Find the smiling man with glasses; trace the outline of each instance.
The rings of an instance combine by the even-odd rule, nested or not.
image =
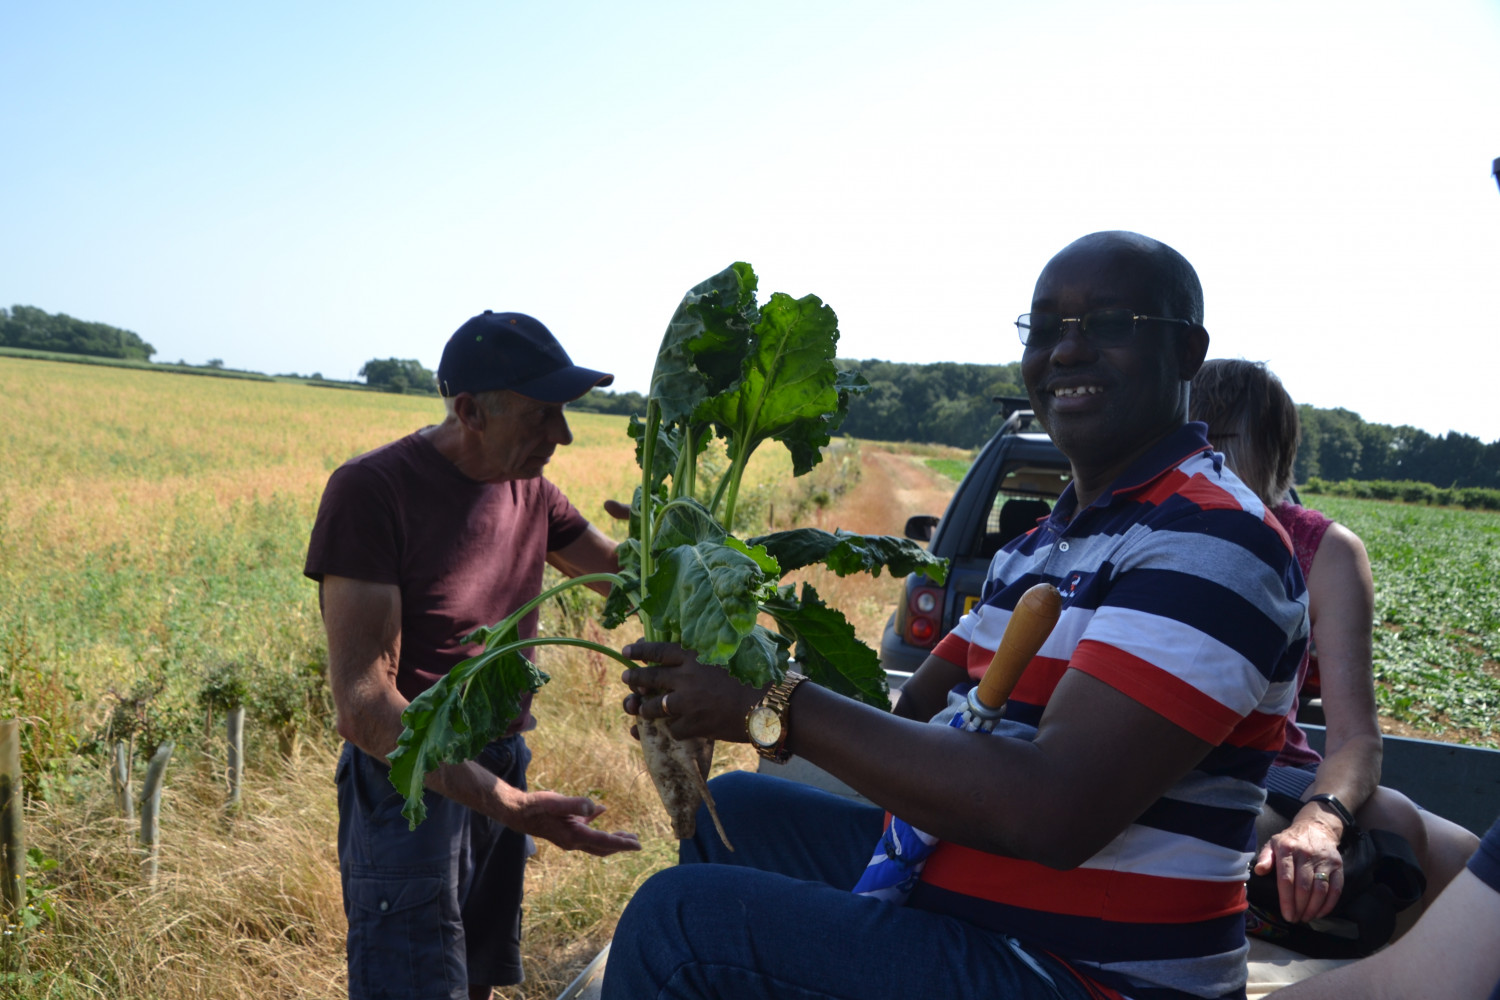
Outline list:
[[[724,826],[741,832],[733,855],[719,847],[707,819],[682,847],[683,864],[649,878],[620,919],[604,981],[604,998],[976,996],[1057,1000],[1244,998],[1246,981],[1245,878],[1266,769],[1279,747],[1307,634],[1305,588],[1286,539],[1266,524],[1264,506],[1217,460],[1199,425],[1187,421],[1188,387],[1208,348],[1198,279],[1187,261],[1165,245],[1132,233],[1097,233],[1072,243],[1044,266],[1023,325],[1023,375],[1035,410],[1072,467],[1074,478],[1046,520],[995,555],[978,607],[963,617],[903,688],[893,713],[884,713],[805,680],[786,692],[781,708],[784,748],[833,774],[876,805],[871,807],[773,777],[732,771],[711,783]],[[763,696],[677,647],[641,642],[627,653],[657,666],[627,670],[627,685],[670,689],[672,735],[746,741],[745,712]],[[1039,582],[1062,591],[1057,627],[1023,673],[992,736],[948,725],[990,663],[1021,596]],[[662,719],[658,699],[627,701],[627,711]]]
[[[1080,505],[1085,506],[1149,447],[1187,422],[1188,383],[1207,353],[1208,335],[1202,324],[1202,290],[1192,266],[1171,248],[1133,233],[1100,233],[1081,239],[1057,255],[1038,278],[1031,309],[1015,322],[1023,344],[1022,373],[1037,417],[1074,466]]]

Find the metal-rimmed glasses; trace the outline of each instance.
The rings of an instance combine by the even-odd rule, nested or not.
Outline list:
[[[1056,313],[1042,312],[1022,313],[1015,322],[1021,342],[1026,348],[1051,349],[1063,339],[1065,323],[1078,323],[1083,336],[1097,347],[1114,347],[1123,345],[1133,338],[1136,326],[1141,321],[1164,322],[1192,326],[1194,322],[1187,320],[1134,314],[1132,310],[1119,308],[1093,310],[1081,317],[1064,317]]]

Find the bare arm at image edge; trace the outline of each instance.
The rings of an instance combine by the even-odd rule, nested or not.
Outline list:
[[[1277,1000],[1345,1000],[1357,997],[1366,1000],[1486,1000],[1500,981],[1500,895],[1469,871],[1464,871],[1453,881],[1411,931],[1374,956],[1276,991]]]
[[[395,747],[403,730],[401,715],[408,703],[395,687],[401,641],[401,599],[398,587],[328,575],[322,583],[323,614],[329,647],[329,679],[337,713],[339,734],[368,755],[384,760]],[[427,787],[510,828],[545,839],[565,849],[604,855],[640,848],[635,835],[594,830],[586,824],[603,812],[603,807],[584,797],[571,797],[544,791],[529,792],[514,788],[474,761],[443,766],[427,776]]]

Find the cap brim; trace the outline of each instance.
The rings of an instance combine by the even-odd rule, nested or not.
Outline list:
[[[525,396],[545,402],[564,403],[578,399],[591,389],[611,385],[614,379],[614,375],[577,366],[560,370],[526,383],[509,386],[510,390]]]

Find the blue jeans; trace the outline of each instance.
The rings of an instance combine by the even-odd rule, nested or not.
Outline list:
[[[800,784],[746,772],[732,772],[712,781],[717,808],[736,850],[731,854],[720,845],[705,812],[700,809],[698,835],[681,846],[681,864],[649,878],[624,911],[614,936],[603,984],[603,1000],[692,998],[788,1000],[951,997],[1087,1000],[1090,994],[1066,967],[1044,955],[1029,956],[1012,940],[952,917],[899,906],[849,892],[869,859],[882,830],[883,812]]]

